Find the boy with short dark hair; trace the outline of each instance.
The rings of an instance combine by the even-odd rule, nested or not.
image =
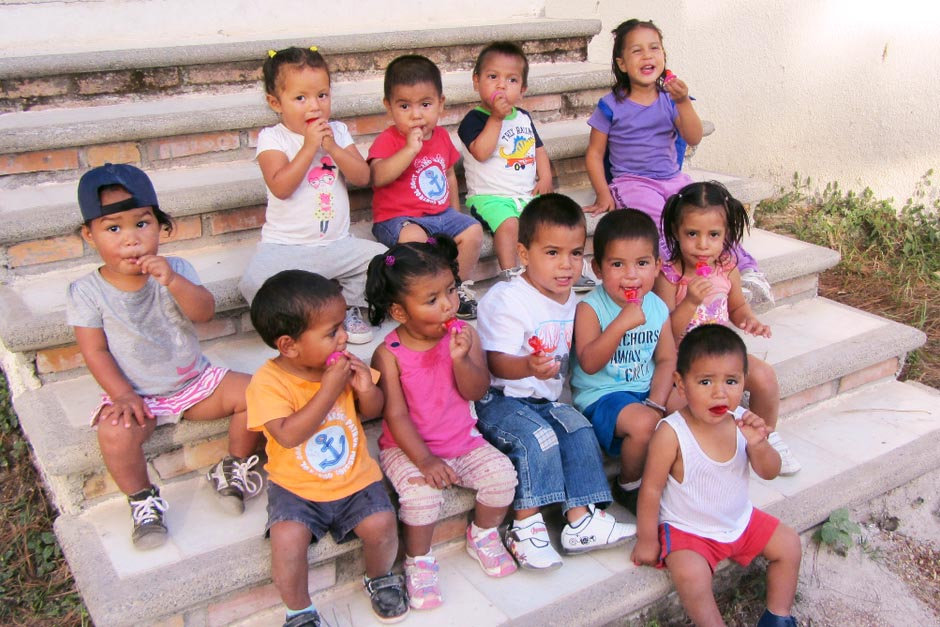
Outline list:
[[[552,546],[539,508],[561,501],[567,521],[561,535],[562,550],[571,554],[619,545],[634,534],[635,526],[616,522],[613,517],[595,506],[611,499],[596,438],[587,419],[571,406],[559,402],[570,351],[576,301],[571,285],[581,273],[586,232],[582,208],[567,196],[552,193],[541,196],[529,203],[520,215],[518,253],[525,270],[522,274],[492,287],[480,303],[478,329],[492,375],[490,391],[475,404],[479,429],[490,442],[510,458],[519,477],[514,504],[514,520],[507,534],[507,545],[523,569],[548,569],[560,567],[562,560]]]
[[[712,576],[717,565],[727,557],[746,567],[758,554],[768,559],[766,609],[757,627],[796,627],[796,622],[790,614],[796,590],[802,548],[798,534],[772,516],[754,507],[748,496],[750,469],[766,481],[779,475],[782,459],[766,439],[770,431],[762,418],[740,406],[748,369],[746,347],[735,331],[721,325],[708,324],[690,331],[680,343],[674,382],[687,406],[662,419],[650,442],[639,499],[638,539],[631,557],[635,563],[669,568],[683,607],[696,625],[724,624],[712,592]]]
[[[578,303],[575,321],[576,356],[571,383],[574,404],[592,423],[600,445],[610,456],[620,457],[620,472],[613,489],[614,497],[634,513],[649,440],[658,422],[665,414],[671,391],[676,349],[667,305],[651,290],[662,266],[658,254],[658,231],[652,219],[640,211],[626,209],[605,214],[595,228],[593,270],[603,283]]]
[[[446,130],[436,125],[445,103],[440,71],[432,61],[419,55],[404,55],[393,60],[386,69],[383,102],[394,124],[377,137],[370,148],[368,157],[373,179],[373,235],[389,248],[397,243],[424,242],[432,233],[445,233],[457,242],[459,275],[464,280],[458,287],[460,302],[457,316],[464,319],[475,319],[477,303],[469,288],[472,282],[466,280],[479,258],[483,232],[479,222],[459,211],[458,190],[454,166],[460,157]]]
[[[269,483],[267,529],[271,539],[273,580],[288,610],[285,626],[320,625],[307,588],[307,547],[330,531],[337,542],[349,540],[354,535],[362,539],[366,573],[364,584],[377,617],[384,622],[398,622],[409,610],[402,576],[390,573],[398,548],[396,519],[377,463],[370,457],[357,410],[367,417],[380,417],[385,399],[375,383],[378,374],[346,350],[345,303],[338,284],[317,274],[290,269],[274,275],[263,284],[251,304],[251,321],[265,343],[278,351],[279,355],[263,364],[252,378],[247,390],[248,428],[266,433]]]

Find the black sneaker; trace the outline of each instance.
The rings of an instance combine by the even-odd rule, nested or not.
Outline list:
[[[134,525],[132,541],[136,549],[147,550],[157,548],[165,543],[167,535],[167,528],[164,522],[164,513],[168,508],[167,502],[159,496],[159,491],[154,485],[148,489],[129,496],[128,501],[130,506]]]
[[[473,281],[463,281],[458,285],[457,290],[459,301],[459,305],[456,317],[460,319],[467,320],[477,319],[477,303],[474,292],[469,288],[473,285]]]
[[[637,505],[639,489],[629,490],[624,490],[620,485],[619,481],[615,477],[612,483],[612,495],[615,501],[632,513],[635,517],[637,512]]]
[[[226,456],[210,469],[207,475],[207,479],[213,486],[223,506],[230,514],[241,514],[244,510],[244,500],[258,494],[263,486],[263,479],[260,473],[251,469],[260,461],[257,455],[253,455],[246,459],[241,459],[231,456]]]
[[[321,627],[321,620],[317,611],[304,612],[285,619],[283,627]]]
[[[364,587],[366,592],[370,597],[373,611],[379,621],[387,624],[401,622],[409,612],[409,605],[404,580],[401,575],[390,573],[383,576],[372,578],[364,577]]]

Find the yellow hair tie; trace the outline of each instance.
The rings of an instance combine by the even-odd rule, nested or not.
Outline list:
[[[277,55],[277,51],[272,49],[267,50],[269,58],[272,58],[276,56]]]
[[[309,48],[311,51],[316,52],[318,51],[318,46],[316,46],[314,45]]]

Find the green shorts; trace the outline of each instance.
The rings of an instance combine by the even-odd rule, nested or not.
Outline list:
[[[504,221],[509,218],[518,218],[524,208],[534,197],[530,196],[512,197],[479,194],[467,197],[465,202],[472,215],[483,223],[491,232],[495,232]]]

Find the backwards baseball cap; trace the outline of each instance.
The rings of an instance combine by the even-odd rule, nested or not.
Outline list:
[[[81,178],[78,187],[78,200],[82,216],[85,222],[107,215],[136,208],[149,206],[158,209],[157,195],[150,179],[143,171],[132,165],[107,163],[86,172]],[[106,205],[101,205],[99,189],[111,185],[120,185],[132,196],[124,200]]]

